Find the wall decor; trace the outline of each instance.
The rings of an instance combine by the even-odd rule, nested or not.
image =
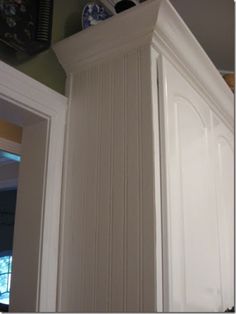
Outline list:
[[[11,47],[16,51],[20,51],[32,55],[46,49],[50,46],[51,38],[52,17],[53,9],[53,0],[37,0],[33,1],[29,0],[0,0],[0,41]]]
[[[102,21],[112,16],[112,14],[101,4],[94,2],[88,2],[84,7],[82,14],[82,25],[83,29],[84,29],[97,24]]]

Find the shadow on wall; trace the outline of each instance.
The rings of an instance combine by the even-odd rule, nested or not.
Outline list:
[[[65,23],[64,34],[65,35],[64,38],[68,37],[77,32],[81,30],[81,19],[82,9],[81,11],[81,15],[80,12],[76,12],[71,14],[67,19]],[[79,21],[79,25],[78,23]]]

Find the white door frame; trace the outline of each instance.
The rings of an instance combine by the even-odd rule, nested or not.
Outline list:
[[[67,103],[67,98],[50,89],[42,84],[25,75],[4,63],[0,61],[0,102],[4,103],[0,109],[0,117],[4,111],[5,116],[9,115],[8,108],[12,106],[16,108],[16,113],[22,111],[28,114],[33,114],[46,120],[47,122],[47,144],[44,176],[42,202],[42,215],[43,219],[41,225],[39,261],[39,269],[38,276],[36,308],[31,311],[52,312],[56,311],[58,265],[59,243],[60,211],[61,191],[62,175],[65,127]]]

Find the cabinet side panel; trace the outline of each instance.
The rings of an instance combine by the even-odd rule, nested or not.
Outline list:
[[[155,306],[154,301],[155,280],[154,267],[154,187],[153,178],[154,174],[152,132],[150,56],[148,47],[142,47],[121,56],[90,67],[75,76],[74,81],[68,129],[68,150],[66,182],[63,244],[63,256],[61,268],[61,306],[60,311],[91,312],[153,311]]]

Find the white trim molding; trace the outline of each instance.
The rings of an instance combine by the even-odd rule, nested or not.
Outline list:
[[[156,51],[169,59],[174,61],[176,66],[180,68],[182,73],[188,77],[188,79],[194,83],[202,94],[212,103],[213,111],[218,111],[233,125],[233,94],[216,68],[187,26],[183,21],[169,1],[165,0],[149,0],[120,14],[114,16],[96,25],[65,39],[54,46],[54,50],[67,75],[78,72],[82,68],[105,58],[111,58],[133,48],[147,44],[152,44]]]
[[[171,272],[169,265],[169,204],[169,162],[168,125],[166,114],[168,87],[167,77],[171,78],[173,73],[177,72],[176,86],[178,81],[183,82],[179,89],[173,90],[173,98],[182,92],[191,98],[195,97],[198,105],[205,103],[203,111],[209,116],[210,112],[216,114],[229,129],[233,129],[233,95],[220,74],[181,18],[168,0],[150,0],[63,40],[53,47],[56,54],[67,75],[69,105],[65,154],[62,238],[61,267],[59,310],[80,312],[101,311],[163,311],[171,309],[172,295],[170,282]],[[77,240],[77,249],[72,262],[66,258],[68,254],[73,248],[73,239]],[[165,75],[165,64],[169,64],[171,70]],[[67,286],[73,287],[74,295],[68,292]],[[175,174],[176,167],[172,166],[171,171]],[[113,255],[113,247],[119,248]],[[113,267],[117,277],[112,275]],[[117,291],[113,298],[111,291]],[[179,147],[177,139],[174,146]],[[111,288],[114,283],[117,290]],[[86,249],[93,246],[94,250]],[[87,260],[93,261],[87,265]],[[112,229],[116,230],[113,236]],[[180,301],[176,298],[176,304]]]
[[[43,185],[43,202],[42,215],[43,219],[41,227],[39,261],[39,267],[37,299],[37,307],[35,311],[44,312],[56,312],[57,284],[57,277],[59,236],[60,202],[62,175],[62,169],[64,142],[65,121],[67,106],[67,98],[0,61],[0,98],[1,100],[0,109],[6,116],[9,115],[8,109],[14,105],[17,113],[22,112],[26,113],[26,119],[22,123],[23,125],[32,122],[32,117],[43,118],[47,121],[48,130],[47,137],[47,147],[45,165],[45,173]],[[31,121],[27,121],[27,117],[31,117]]]

